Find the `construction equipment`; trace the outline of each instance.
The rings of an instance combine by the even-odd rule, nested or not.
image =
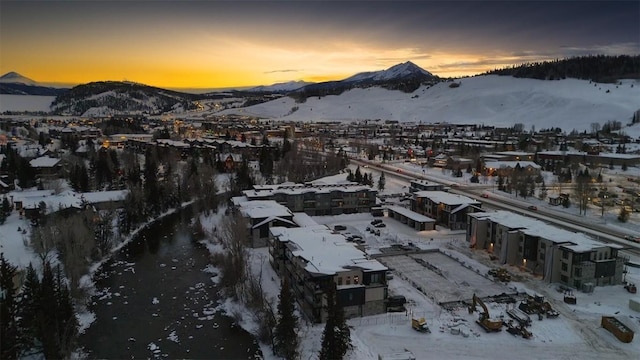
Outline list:
[[[488,272],[489,275],[494,277],[495,280],[502,282],[507,282],[511,281],[511,276],[507,271],[505,268],[499,268],[495,269],[490,269]]]
[[[470,314],[474,312],[478,304],[482,307],[483,311],[480,314],[479,318],[476,322],[487,332],[496,332],[501,331],[503,324],[502,319],[491,319],[489,313],[488,309],[482,300],[475,295],[474,293],[472,301],[472,305],[468,309]]]
[[[577,302],[577,299],[575,295],[572,290],[566,290],[564,293],[564,302],[568,304],[573,304],[574,306]]]
[[[512,309],[507,310],[507,314],[514,319],[522,326],[530,326],[531,324],[531,320],[528,314],[524,313],[521,309],[514,308]]]
[[[625,289],[630,293],[631,293],[635,294],[637,291],[636,285],[631,283],[626,283],[624,286]]]
[[[542,315],[546,315],[547,318],[554,318],[560,315],[558,312],[554,310],[549,302],[545,301],[543,296],[536,295],[534,298],[534,296],[526,295],[526,298],[522,300],[522,301],[518,308],[527,314],[538,314],[540,320],[542,319]]]
[[[412,328],[417,331],[421,332],[430,333],[430,330],[424,317],[418,319],[416,318],[412,318],[411,323]]]
[[[517,326],[515,326],[513,320],[508,320],[505,324],[507,327],[507,331],[511,334],[515,336],[519,335],[526,339],[530,339],[533,335],[530,331],[526,329],[524,325],[521,324]]]

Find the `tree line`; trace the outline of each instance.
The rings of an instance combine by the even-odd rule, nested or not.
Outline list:
[[[68,358],[73,350],[78,332],[78,323],[73,308],[69,289],[58,265],[54,270],[48,260],[43,262],[42,273],[41,277],[30,264],[26,271],[26,280],[20,291],[17,293],[13,278],[17,275],[17,267],[11,264],[0,254],[0,335],[0,358],[7,360],[36,356],[41,356],[47,359],[57,359]]]
[[[482,75],[508,75],[520,78],[531,78],[543,80],[556,80],[568,78],[574,78],[599,82],[614,82],[620,79],[636,79],[640,78],[640,56],[621,55],[615,56],[598,55],[596,56],[584,56],[548,61],[528,63],[489,71]]]

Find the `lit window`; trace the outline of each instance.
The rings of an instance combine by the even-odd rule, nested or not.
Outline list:
[[[359,284],[359,276],[354,276],[354,284]]]

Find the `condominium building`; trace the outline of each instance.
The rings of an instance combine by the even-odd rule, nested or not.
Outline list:
[[[411,202],[411,210],[420,214],[426,215],[436,221],[435,225],[440,225],[448,228],[452,230],[457,230],[464,229],[467,224],[467,214],[480,211],[482,204],[477,200],[464,196],[441,191],[419,191],[414,193]]]
[[[336,184],[318,184],[307,183],[303,184],[256,185],[253,190],[245,190],[242,194],[249,200],[273,200],[294,212],[304,212],[311,216],[334,215],[371,212],[371,208],[375,207],[377,191],[370,187],[354,183]]]
[[[546,282],[559,283],[581,289],[588,283],[596,286],[620,284],[622,280],[623,268],[627,259],[617,253],[623,246],[599,242],[582,233],[576,233],[549,225],[540,221],[506,211],[472,213],[468,215],[467,240],[472,248],[483,249],[495,255],[501,264],[518,266],[537,275],[541,275]]]
[[[387,296],[386,267],[376,260],[370,258],[353,243],[347,242],[345,236],[334,232],[324,225],[318,225],[298,228],[272,227],[269,244],[270,262],[281,278],[287,278],[297,301],[300,309],[308,320],[318,323],[326,321],[326,293],[329,287],[335,286],[337,290],[337,304],[342,307],[346,318],[378,314],[386,311],[385,303]]]

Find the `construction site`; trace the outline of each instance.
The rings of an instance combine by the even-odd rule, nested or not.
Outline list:
[[[629,342],[633,337],[634,330],[615,320],[604,320],[591,324],[580,324],[575,314],[578,298],[571,289],[560,287],[553,288],[540,283],[552,292],[550,299],[523,285],[531,279],[524,279],[517,269],[510,269],[503,267],[490,267],[466,257],[453,249],[440,247],[428,249],[406,245],[402,247],[394,246],[387,249],[381,248],[375,257],[389,268],[394,278],[405,284],[399,288],[390,285],[390,296],[407,295],[406,317],[396,315],[390,322],[397,324],[407,324],[406,329],[414,330],[411,336],[446,337],[454,336],[461,341],[469,341],[494,339],[502,344],[505,336],[519,346],[525,343],[581,342],[581,338],[587,337],[591,346],[610,348],[616,353],[610,345],[603,344],[613,341]],[[411,293],[407,285],[416,292],[430,300],[431,306],[422,306]],[[578,336],[576,328],[581,332]]]

